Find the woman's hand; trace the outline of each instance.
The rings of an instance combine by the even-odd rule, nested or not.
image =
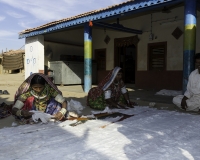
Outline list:
[[[131,108],[134,108],[134,105],[130,103],[128,103],[127,106]]]
[[[133,102],[129,101],[128,106],[128,107],[133,108],[135,107],[133,106],[137,106],[139,105],[135,102]]]
[[[27,110],[22,110],[21,113],[22,116],[27,118],[32,116],[34,113],[32,113]]]
[[[128,106],[122,103],[119,103],[118,106],[123,109],[128,109]]]
[[[56,120],[63,120],[61,119],[65,116],[60,112],[59,112],[54,115],[54,116]]]

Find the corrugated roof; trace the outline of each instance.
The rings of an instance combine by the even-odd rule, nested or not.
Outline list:
[[[128,0],[128,1],[118,4],[106,7],[106,8],[101,9],[88,12],[72,17],[63,19],[56,21],[51,22],[34,28],[28,29],[25,30],[19,33],[19,38],[23,38],[37,35],[42,34],[43,34],[57,30],[74,26],[78,25],[83,24],[90,21],[96,21],[101,19],[105,19],[111,17],[134,11],[151,6],[157,5],[160,4],[172,2],[175,3],[185,1],[183,0]]]

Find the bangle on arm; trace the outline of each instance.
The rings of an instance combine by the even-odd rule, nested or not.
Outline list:
[[[127,104],[130,104],[130,100],[127,100]]]
[[[20,110],[22,107],[23,109],[24,103],[22,101],[18,100],[17,100],[13,106],[13,108],[16,108]]]
[[[64,108],[62,108],[59,112],[64,116],[66,114],[67,110]]]
[[[111,90],[106,90],[104,93],[105,100],[106,99],[110,99],[111,98],[111,94],[112,94]]]
[[[16,116],[21,117],[23,115],[21,113],[23,112],[19,109],[18,111],[17,109]]]
[[[58,94],[55,98],[56,101],[62,104],[65,100],[65,98],[60,94]]]
[[[123,94],[127,93],[127,91],[126,86],[125,86],[121,88],[121,93]]]

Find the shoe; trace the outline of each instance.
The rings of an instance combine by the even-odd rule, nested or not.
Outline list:
[[[7,104],[4,102],[0,104],[0,107],[3,107]]]
[[[5,91],[4,89],[3,94],[8,95],[9,95],[8,91],[6,89]]]

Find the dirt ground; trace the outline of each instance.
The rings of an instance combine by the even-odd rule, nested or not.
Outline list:
[[[172,104],[172,98],[174,97],[168,96],[159,96],[154,94],[158,91],[154,90],[148,90],[136,88],[133,84],[128,84],[127,87],[131,101],[137,102],[139,106],[148,106],[150,102],[154,102],[156,103],[155,108],[159,109],[170,110],[174,111],[175,110],[179,112],[184,112],[176,107],[176,106]],[[0,90],[4,91],[5,90],[9,91],[9,95],[0,95],[0,104],[4,102],[7,104],[13,104],[14,98],[14,96],[18,88],[24,80],[25,78],[24,73],[20,73],[10,74],[6,73],[8,74],[0,74]],[[70,85],[66,86],[58,86],[58,88],[62,91],[63,95],[69,102],[71,99],[79,101],[85,108],[83,112],[85,114],[89,114],[91,110],[90,108],[86,107],[86,103],[87,93],[84,93],[83,89],[83,85]],[[9,117],[2,119],[0,119],[0,129],[4,127],[11,127],[12,123],[14,120],[13,116],[9,116]]]

